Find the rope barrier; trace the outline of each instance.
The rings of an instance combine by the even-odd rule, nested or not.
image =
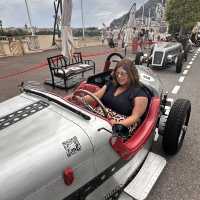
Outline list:
[[[12,73],[2,76],[0,76],[0,80],[6,79],[9,78],[16,76],[32,71],[36,70],[40,70],[48,65],[48,64],[47,60],[46,62],[43,62],[39,64],[37,64],[33,66],[28,69],[21,71]],[[90,54],[83,54],[82,57],[95,57],[104,55],[114,52],[114,50],[107,50],[103,52],[101,52]]]

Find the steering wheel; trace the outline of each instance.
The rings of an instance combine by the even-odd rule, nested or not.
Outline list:
[[[92,93],[86,90],[82,89],[79,89],[75,91],[73,95],[76,96],[82,96],[79,94],[83,94],[88,95],[94,99],[98,104],[102,110],[103,112],[103,117],[107,118],[108,114],[108,113],[105,107],[99,98],[97,97]],[[85,99],[81,98],[79,99],[81,100],[83,105],[88,109],[93,112],[98,114],[100,113],[97,113],[95,109],[85,101],[82,101]]]
[[[111,59],[115,56],[118,56],[116,57],[120,58],[120,60],[123,59],[124,57],[119,53],[111,53],[111,54],[107,56],[104,66],[104,70],[103,71],[105,72],[109,70],[111,62],[118,62],[119,60],[117,60]]]

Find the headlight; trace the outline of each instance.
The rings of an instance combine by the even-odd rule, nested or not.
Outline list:
[[[167,57],[167,61],[171,63],[173,60],[173,56],[172,55],[168,55]]]
[[[167,58],[168,60],[172,60],[173,55],[172,57],[172,55],[168,55]]]
[[[149,55],[145,53],[143,56],[145,58],[149,57],[147,56]]]

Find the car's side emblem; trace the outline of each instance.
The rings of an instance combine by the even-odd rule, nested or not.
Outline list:
[[[81,150],[81,146],[76,136],[72,137],[74,138],[69,139],[66,141],[62,143],[64,147],[64,148],[66,151],[68,157],[72,156],[73,155],[79,151]]]

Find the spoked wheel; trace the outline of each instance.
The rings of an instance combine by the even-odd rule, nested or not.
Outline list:
[[[111,53],[111,54],[107,56],[104,66],[104,70],[103,71],[105,72],[109,70],[110,68],[111,63],[114,62],[116,63],[117,62],[121,60],[122,58],[123,60],[123,56],[119,53]]]
[[[174,155],[175,154],[179,151],[182,146],[187,129],[187,128],[189,121],[191,109],[191,105],[190,101],[183,99],[180,99],[176,100],[171,109],[167,120],[163,137],[162,145],[164,150],[166,154],[170,155]]]
[[[79,96],[81,97],[85,95],[88,95],[96,101],[102,110],[103,112],[103,117],[107,118],[108,114],[108,113],[105,107],[99,98],[97,97],[92,93],[86,90],[80,89],[79,89],[75,91],[73,95],[75,96]],[[100,114],[96,112],[94,108],[85,101],[84,102],[83,98],[80,98],[80,100],[83,106],[87,109],[95,113]]]

